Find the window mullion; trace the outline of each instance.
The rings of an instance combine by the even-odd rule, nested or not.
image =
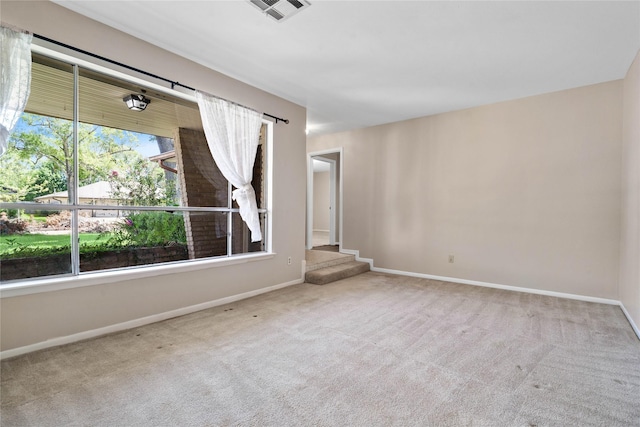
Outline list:
[[[232,193],[232,187],[231,183],[227,180],[228,190],[227,192],[228,196],[228,205],[229,210],[227,214],[227,256],[231,256],[233,247],[233,228],[232,230],[233,222],[233,215],[231,210],[233,206]]]
[[[73,175],[71,181],[71,188],[67,189],[70,196],[70,203],[74,206],[71,211],[71,258],[72,274],[77,276],[80,272],[79,237],[79,212],[77,206],[79,202],[78,195],[78,178],[79,174],[78,147],[79,140],[78,136],[79,132],[79,68],[77,64],[73,64],[73,104],[74,108],[73,115]]]

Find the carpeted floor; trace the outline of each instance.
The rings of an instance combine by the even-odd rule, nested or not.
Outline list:
[[[324,286],[301,284],[235,303],[105,337],[42,351],[1,362],[1,426],[393,426],[640,426],[640,344],[619,307],[376,273],[368,273]]]

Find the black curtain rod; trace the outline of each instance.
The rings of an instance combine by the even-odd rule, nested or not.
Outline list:
[[[195,91],[197,90],[194,88],[180,83],[148,72],[108,58],[93,53],[46,37],[38,34],[33,33],[33,37],[37,38],[42,40],[80,53],[109,63],[145,75],[171,84],[171,89],[173,89],[177,86],[190,90]],[[277,124],[280,120],[286,124],[289,124],[289,120],[278,117],[267,113],[262,114],[275,120]]]

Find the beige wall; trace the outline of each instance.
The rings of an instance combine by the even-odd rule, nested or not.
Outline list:
[[[623,135],[622,170],[622,218],[620,268],[620,299],[634,321],[636,325],[640,327],[640,53],[639,51],[624,80]]]
[[[281,123],[274,126],[273,179],[273,248],[277,255],[271,259],[233,266],[213,268],[186,273],[161,275],[151,278],[1,299],[1,350],[7,350],[177,309],[296,280],[301,278],[301,263],[304,258],[304,225],[306,168],[304,152],[306,112],[304,108],[225,76],[62,8],[50,2],[22,1],[15,2],[3,0],[1,5],[2,21],[7,23],[135,67],[175,80],[262,111],[291,120],[289,125]],[[292,266],[287,265],[287,256],[292,256]]]
[[[308,139],[307,152],[343,147],[344,212],[343,248],[359,250],[362,257],[373,259],[376,267],[589,296],[616,299],[619,267],[621,122],[622,114],[622,80],[353,131]],[[455,263],[448,263],[448,255],[455,255]]]
[[[314,198],[313,203],[313,230],[317,230],[328,231],[330,226],[330,210],[330,172],[314,172],[313,185],[314,186],[313,193]]]

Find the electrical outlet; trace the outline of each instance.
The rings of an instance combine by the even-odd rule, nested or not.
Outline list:
[[[287,264],[290,265],[292,264],[292,258],[289,256],[287,260]]]
[[[448,257],[449,263],[454,263],[454,255],[449,255],[449,259]]]

